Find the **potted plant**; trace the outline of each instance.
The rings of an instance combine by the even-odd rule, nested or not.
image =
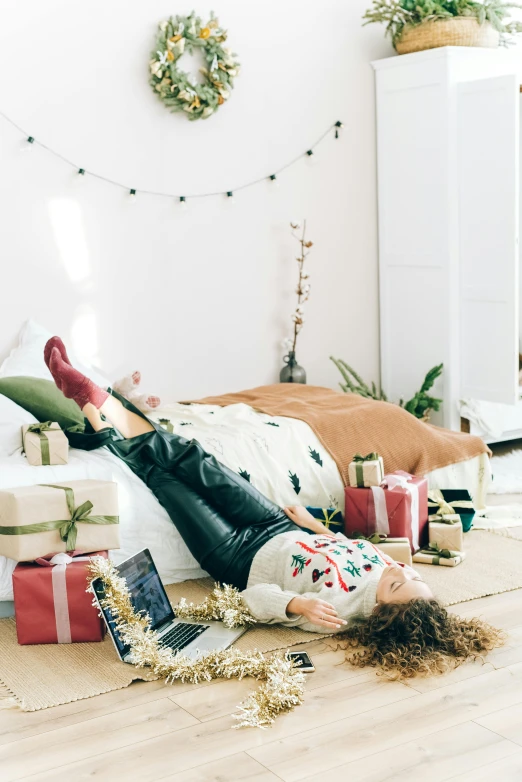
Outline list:
[[[514,8],[522,8],[520,4],[496,0],[484,0],[480,2],[473,0],[372,0],[372,7],[364,13],[365,24],[381,23],[386,25],[386,34],[390,35],[394,47],[399,54],[409,53],[444,46],[467,46],[495,48],[500,45],[506,45],[511,35],[522,31],[522,23],[510,20],[510,10]]]
[[[434,367],[427,372],[421,387],[409,401],[400,400],[398,405],[425,423],[429,421],[431,412],[439,410],[443,400],[432,396],[428,393],[442,373],[443,369],[443,363]],[[354,369],[343,360],[330,356],[330,358],[339,370],[344,381],[339,384],[344,393],[354,393],[364,397],[380,401],[390,401],[382,388],[378,388],[374,382],[369,386]]]

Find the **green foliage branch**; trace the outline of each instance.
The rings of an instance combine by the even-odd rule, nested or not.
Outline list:
[[[511,9],[522,8],[522,5],[502,0],[484,0],[480,3],[475,0],[372,0],[372,7],[366,11],[363,17],[365,25],[372,23],[381,23],[386,25],[386,34],[390,36],[394,47],[401,37],[405,26],[416,26],[429,21],[459,17],[476,18],[479,24],[490,23],[492,27],[500,33],[500,44],[507,45],[510,41],[511,36],[522,31],[522,23],[511,19]]]
[[[411,399],[405,402],[402,398],[398,404],[418,419],[427,419],[431,411],[438,411],[442,403],[441,399],[431,396],[428,392],[433,386],[437,378],[443,373],[443,363],[434,367],[428,371],[420,388]],[[389,401],[382,388],[378,388],[373,381],[369,387],[358,373],[342,359],[337,359],[332,356],[330,358],[343,376],[344,382],[339,385],[345,393],[355,393],[364,397],[381,401]]]

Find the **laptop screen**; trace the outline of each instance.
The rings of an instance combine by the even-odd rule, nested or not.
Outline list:
[[[156,568],[148,549],[146,549],[120,564],[117,568],[120,575],[125,579],[131,595],[131,601],[136,611],[148,614],[151,620],[151,629],[155,630],[166,622],[172,620],[175,616]],[[121,656],[126,655],[130,648],[124,645],[115,628],[115,623],[110,611],[106,608],[102,608],[103,613]],[[96,579],[93,583],[93,587],[99,600],[104,596],[102,579]]]

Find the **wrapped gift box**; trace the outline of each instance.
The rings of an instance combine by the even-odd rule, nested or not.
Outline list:
[[[0,554],[18,561],[29,561],[51,554],[75,550],[85,552],[119,548],[118,499],[117,483],[97,480],[80,480],[50,485],[44,484],[0,490]]]
[[[442,505],[442,510],[446,510],[449,515],[456,514],[460,517],[462,524],[463,531],[468,532],[472,527],[475,511],[470,493],[466,490],[445,489],[443,490],[431,490],[429,493],[429,510],[430,516],[440,515],[441,505],[441,498],[449,507],[445,508]]]
[[[93,603],[92,595],[86,591],[89,579],[88,563],[91,557],[82,556],[72,557],[66,554],[59,554],[49,559],[40,558],[34,562],[25,562],[17,565],[13,573],[13,586],[18,643],[22,645],[103,641],[105,627],[104,623]],[[107,551],[98,551],[90,555],[107,557]]]
[[[57,422],[46,422],[41,424],[23,425],[22,430],[22,437],[23,449],[29,463],[34,466],[47,465],[58,465],[68,463],[68,439]]]
[[[349,465],[348,474],[349,483],[351,487],[365,487],[378,486],[382,483],[384,476],[384,466],[383,459],[376,452],[363,457],[357,454]]]
[[[412,566],[412,553],[409,539],[406,537],[398,537],[396,538],[388,538],[375,544],[382,552],[395,561],[401,563]]]
[[[344,528],[344,519],[341,511],[335,508],[326,508],[310,507],[305,508],[311,513],[311,515],[315,518],[321,521],[332,533],[343,532]]]
[[[460,520],[452,523],[429,521],[429,541],[430,545],[436,545],[442,549],[448,549],[460,552],[464,550],[463,541],[463,528]]]
[[[412,476],[402,471],[398,471],[385,477],[383,486],[375,486],[368,488],[345,487],[345,534],[349,537],[361,534],[367,537],[376,532],[395,537],[408,537],[411,551],[416,551],[428,541],[427,479]]]
[[[461,563],[465,558],[466,554],[462,551],[440,550],[422,549],[413,555],[413,562],[416,563],[454,567]]]

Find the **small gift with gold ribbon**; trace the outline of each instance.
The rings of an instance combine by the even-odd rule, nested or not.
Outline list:
[[[349,465],[348,473],[349,485],[353,487],[361,488],[374,486],[378,486],[382,483],[384,476],[384,463],[382,458],[378,453],[374,452],[366,455],[356,454]]]
[[[313,517],[321,521],[332,533],[343,532],[344,530],[344,520],[343,515],[339,509],[335,508],[326,508],[312,507],[308,506],[307,509]]]
[[[67,483],[43,484],[0,490],[0,554],[18,561],[28,561],[62,552],[76,551],[85,553],[119,548],[118,486],[114,482],[95,480],[80,480]]]
[[[464,560],[466,555],[464,551],[453,550],[446,548],[442,548],[436,543],[432,543],[424,547],[413,555],[413,562],[418,563],[432,565],[439,565],[449,567],[455,567]]]
[[[15,568],[13,574],[13,587],[18,643],[22,645],[31,644],[58,644],[81,642],[98,642],[104,639],[104,623],[92,601],[92,595],[86,592],[89,574],[89,567],[92,557],[99,556],[107,558],[107,551],[101,550],[87,556],[83,555],[76,556],[76,552],[55,554],[52,558],[37,558],[36,561],[19,563]]]
[[[50,465],[59,465],[68,463],[68,450],[69,446],[67,438],[58,423],[49,421],[22,426],[22,439],[23,447],[28,463],[33,466]]]

